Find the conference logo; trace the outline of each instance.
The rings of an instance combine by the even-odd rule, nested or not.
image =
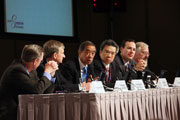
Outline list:
[[[17,17],[14,13],[14,16],[13,14],[10,20],[8,20],[8,23],[11,23],[11,28],[14,28],[12,29],[16,28],[23,29],[24,27],[24,22],[17,21]]]

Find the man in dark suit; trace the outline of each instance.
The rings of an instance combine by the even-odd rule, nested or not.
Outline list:
[[[149,52],[149,48],[148,44],[147,44],[143,42],[136,42],[136,51],[135,55],[133,59],[136,63],[138,63],[142,60],[145,61],[145,69],[141,71],[138,71],[138,73],[139,73],[137,77],[140,79],[141,79],[141,78],[145,81],[148,75],[152,78],[150,79],[153,80],[157,79],[157,76],[153,72],[149,70],[148,65]]]
[[[68,82],[62,74],[61,71],[62,71],[61,69],[61,65],[63,61],[63,60],[65,57],[64,51],[65,47],[63,43],[59,41],[55,40],[50,40],[43,44],[44,52],[44,57],[43,64],[42,62],[38,68],[37,67],[38,76],[40,76],[41,77],[44,70],[44,65],[49,61],[53,61],[57,62],[58,66],[59,64],[59,68],[55,73],[55,79],[56,77],[55,86],[55,91],[53,92],[67,92],[76,91],[76,85],[74,85]]]
[[[129,39],[122,41],[122,43],[120,49],[120,53],[118,54],[117,55],[115,59],[116,65],[118,65],[120,69],[119,71],[121,71],[124,79],[127,81],[125,82],[130,82],[130,80],[135,79],[137,79],[138,73],[138,71],[143,71],[145,69],[146,65],[145,61],[142,60],[137,63],[133,60],[134,54],[135,56],[136,47],[135,40],[131,39]]]
[[[122,79],[122,77],[121,72],[117,71],[119,70],[118,66],[114,63],[114,59],[119,50],[119,47],[114,40],[106,40],[102,42],[100,46],[100,51],[99,55],[96,56],[94,61],[93,64],[94,62],[94,66],[95,74],[96,72],[97,76],[99,76],[101,81],[102,81],[105,86],[112,87],[113,89],[116,80],[118,80]]]
[[[85,41],[81,43],[78,50],[78,57],[76,57],[72,60],[67,61],[64,65],[63,63],[62,70],[63,75],[68,81],[68,82],[73,84],[76,85],[76,89],[79,90],[79,79],[84,77],[83,76],[84,68],[88,69],[87,70],[87,73],[86,82],[88,78],[92,78],[91,79],[95,78],[94,69],[92,65],[90,64],[92,63],[96,52],[96,48],[94,44],[90,41]]]
[[[65,47],[63,43],[59,41],[55,40],[50,40],[46,42],[45,42],[43,46],[44,52],[44,59],[43,61],[37,69],[38,75],[40,78],[43,74],[43,73],[45,65],[48,61],[53,61],[57,62],[58,66],[59,64],[59,68],[55,73],[55,79],[56,77],[55,86],[55,92],[60,92],[68,90],[67,85],[66,86],[67,82],[67,81],[63,76],[60,70],[60,65],[63,61],[63,60],[65,57],[64,51]]]
[[[19,62],[14,63],[7,68],[3,74],[1,78],[0,89],[0,120],[16,120],[17,116],[18,96],[20,94],[36,94],[41,93],[39,94],[45,93],[49,93],[53,92],[54,88],[53,82],[56,80],[52,78],[52,77],[57,69],[58,69],[58,67],[57,63],[53,61],[49,61],[45,66],[44,74],[40,79],[37,75],[36,69],[42,61],[44,53],[43,52],[43,48],[38,45],[32,44],[30,45],[25,45],[22,52],[21,57],[21,61]]]

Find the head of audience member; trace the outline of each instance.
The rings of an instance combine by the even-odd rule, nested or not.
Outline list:
[[[143,60],[147,62],[149,57],[149,47],[146,43],[142,42],[136,42],[136,52],[134,58],[133,58],[137,63],[141,60]]]
[[[116,54],[118,53],[119,49],[119,47],[114,40],[108,39],[110,40],[106,40],[101,43],[100,48],[100,57],[103,63],[105,63],[107,65],[113,62]]]
[[[25,66],[26,66],[28,71],[31,72],[32,70],[36,70],[37,68],[40,64],[43,59],[44,54],[43,49],[41,46],[35,44],[31,44],[29,45],[25,45],[22,51],[21,56],[21,60]]]
[[[89,41],[85,41],[81,43],[78,50],[78,56],[81,61],[84,65],[91,64],[93,60],[96,53],[96,48],[93,42]]]
[[[59,64],[63,62],[63,60],[65,57],[64,51],[65,47],[63,43],[59,41],[55,40],[51,40],[47,41],[43,46],[44,50],[44,57],[45,57],[47,61],[53,60],[54,61],[58,63],[56,64]]]
[[[132,59],[133,59],[134,55],[135,55],[136,47],[135,40],[133,39],[126,39],[128,40],[123,40],[121,45],[120,48],[120,54],[122,58],[125,62],[127,62]]]

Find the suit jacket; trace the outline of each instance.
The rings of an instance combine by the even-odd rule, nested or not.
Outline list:
[[[28,74],[23,64],[19,62],[11,65],[6,69],[1,78],[0,89],[0,120],[16,120],[17,116],[18,97],[18,95],[23,94],[41,94],[46,92],[49,93],[53,91],[54,89],[53,84],[45,77],[43,76],[40,80],[39,78],[36,71],[32,71]]]
[[[138,77],[137,73],[138,75],[137,70],[136,72],[133,68],[136,64],[137,63],[133,60],[130,60],[129,63],[128,71],[125,69],[127,69],[125,65],[123,64],[125,64],[120,54],[121,53],[118,53],[115,58],[115,60],[114,60],[116,65],[119,66],[119,70],[122,74],[124,80],[126,80],[137,79],[137,75]]]
[[[143,79],[143,80],[147,78],[147,75],[151,75],[151,79],[155,79],[157,78],[155,74],[148,69],[148,67],[146,67],[144,71],[139,71],[134,70],[133,67],[137,64],[133,59],[129,61],[130,67],[128,73],[126,70],[126,66],[125,68],[124,62],[120,54],[117,54],[116,58],[115,56],[115,61],[117,65],[119,65],[120,70],[122,73],[124,79],[126,80],[139,79]],[[143,72],[144,72],[144,76],[143,77]]]
[[[63,63],[61,70],[63,75],[66,79],[68,82],[68,83],[72,85],[72,84],[75,85],[77,90],[79,90],[78,83],[79,85],[79,78],[81,78],[80,64],[79,63],[78,57],[76,57],[72,60],[67,61],[64,65]],[[90,77],[91,74],[94,79],[95,76],[94,69],[92,64],[89,64],[87,68],[87,77]]]
[[[113,88],[117,79],[118,80],[124,79],[122,77],[122,73],[120,72],[118,67],[120,67],[116,65],[114,61],[111,63],[110,62],[109,71],[109,82],[108,82],[104,79],[106,79],[106,74],[105,76],[106,69],[99,55],[98,54],[95,58],[93,63],[94,67],[94,71],[96,74],[96,75],[100,77],[100,79],[103,83],[104,84],[109,87],[112,87]]]

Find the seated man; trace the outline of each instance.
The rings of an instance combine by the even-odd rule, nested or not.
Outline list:
[[[155,73],[151,72],[148,67],[149,50],[149,47],[146,43],[142,42],[136,42],[136,52],[134,58],[133,58],[136,63],[137,63],[143,60],[144,62],[145,60],[145,69],[141,71],[138,72],[138,77],[139,79],[143,78],[141,79],[146,80],[148,74],[149,75],[150,75],[152,80],[153,80],[157,79],[157,75],[156,77]]]
[[[145,69],[146,65],[145,61],[144,60],[140,60],[137,64],[133,59],[135,54],[136,48],[135,40],[131,39],[129,39],[122,41],[122,43],[120,49],[120,53],[118,54],[117,55],[115,59],[116,65],[119,66],[120,70],[119,70],[122,74],[123,78],[128,82],[133,79],[137,79],[138,73],[137,75],[137,71],[143,71]]]
[[[59,41],[54,40],[50,40],[43,44],[44,52],[44,59],[43,61],[37,69],[38,75],[39,76],[41,77],[43,74],[44,69],[45,65],[48,61],[55,61],[58,65],[62,63],[62,62],[65,57],[64,51],[65,47],[64,44]],[[63,76],[60,70],[57,70],[55,73],[55,79],[56,77],[55,86],[55,92],[62,91],[66,91],[66,90],[68,91],[67,81]]]
[[[142,60],[146,61],[146,65],[147,64],[149,56],[149,47],[146,43],[142,42],[136,42],[136,50],[134,58],[133,58],[137,64],[140,60]]]
[[[97,76],[99,76],[101,81],[102,81],[104,85],[110,87],[114,87],[115,81],[118,79],[122,79],[122,75],[121,74],[118,70],[118,67],[114,62],[115,55],[118,53],[119,49],[119,47],[114,40],[106,40],[102,42],[100,46],[100,51],[99,55],[96,56],[93,63],[94,63],[94,70]]]
[[[92,67],[91,63],[92,63],[96,52],[96,48],[94,44],[90,41],[85,41],[81,43],[78,50],[78,57],[76,57],[72,60],[67,61],[62,67],[62,71],[63,75],[68,81],[70,83],[76,85],[76,90],[79,90],[79,80],[80,78],[84,78],[83,73],[86,73],[86,81],[89,78],[93,79],[95,77],[93,65]]]
[[[52,79],[52,76],[54,76],[55,72],[58,68],[58,67],[57,63],[53,61],[50,61],[45,65],[44,74],[40,79],[37,75],[36,69],[42,61],[44,53],[43,52],[43,48],[38,45],[32,44],[30,45],[25,45],[22,51],[21,58],[22,59],[18,62],[14,63],[7,68],[4,72],[1,78],[0,89],[0,120],[16,120],[17,116],[18,96],[20,94],[35,94],[50,93],[54,91],[54,85],[53,83],[55,79]]]

